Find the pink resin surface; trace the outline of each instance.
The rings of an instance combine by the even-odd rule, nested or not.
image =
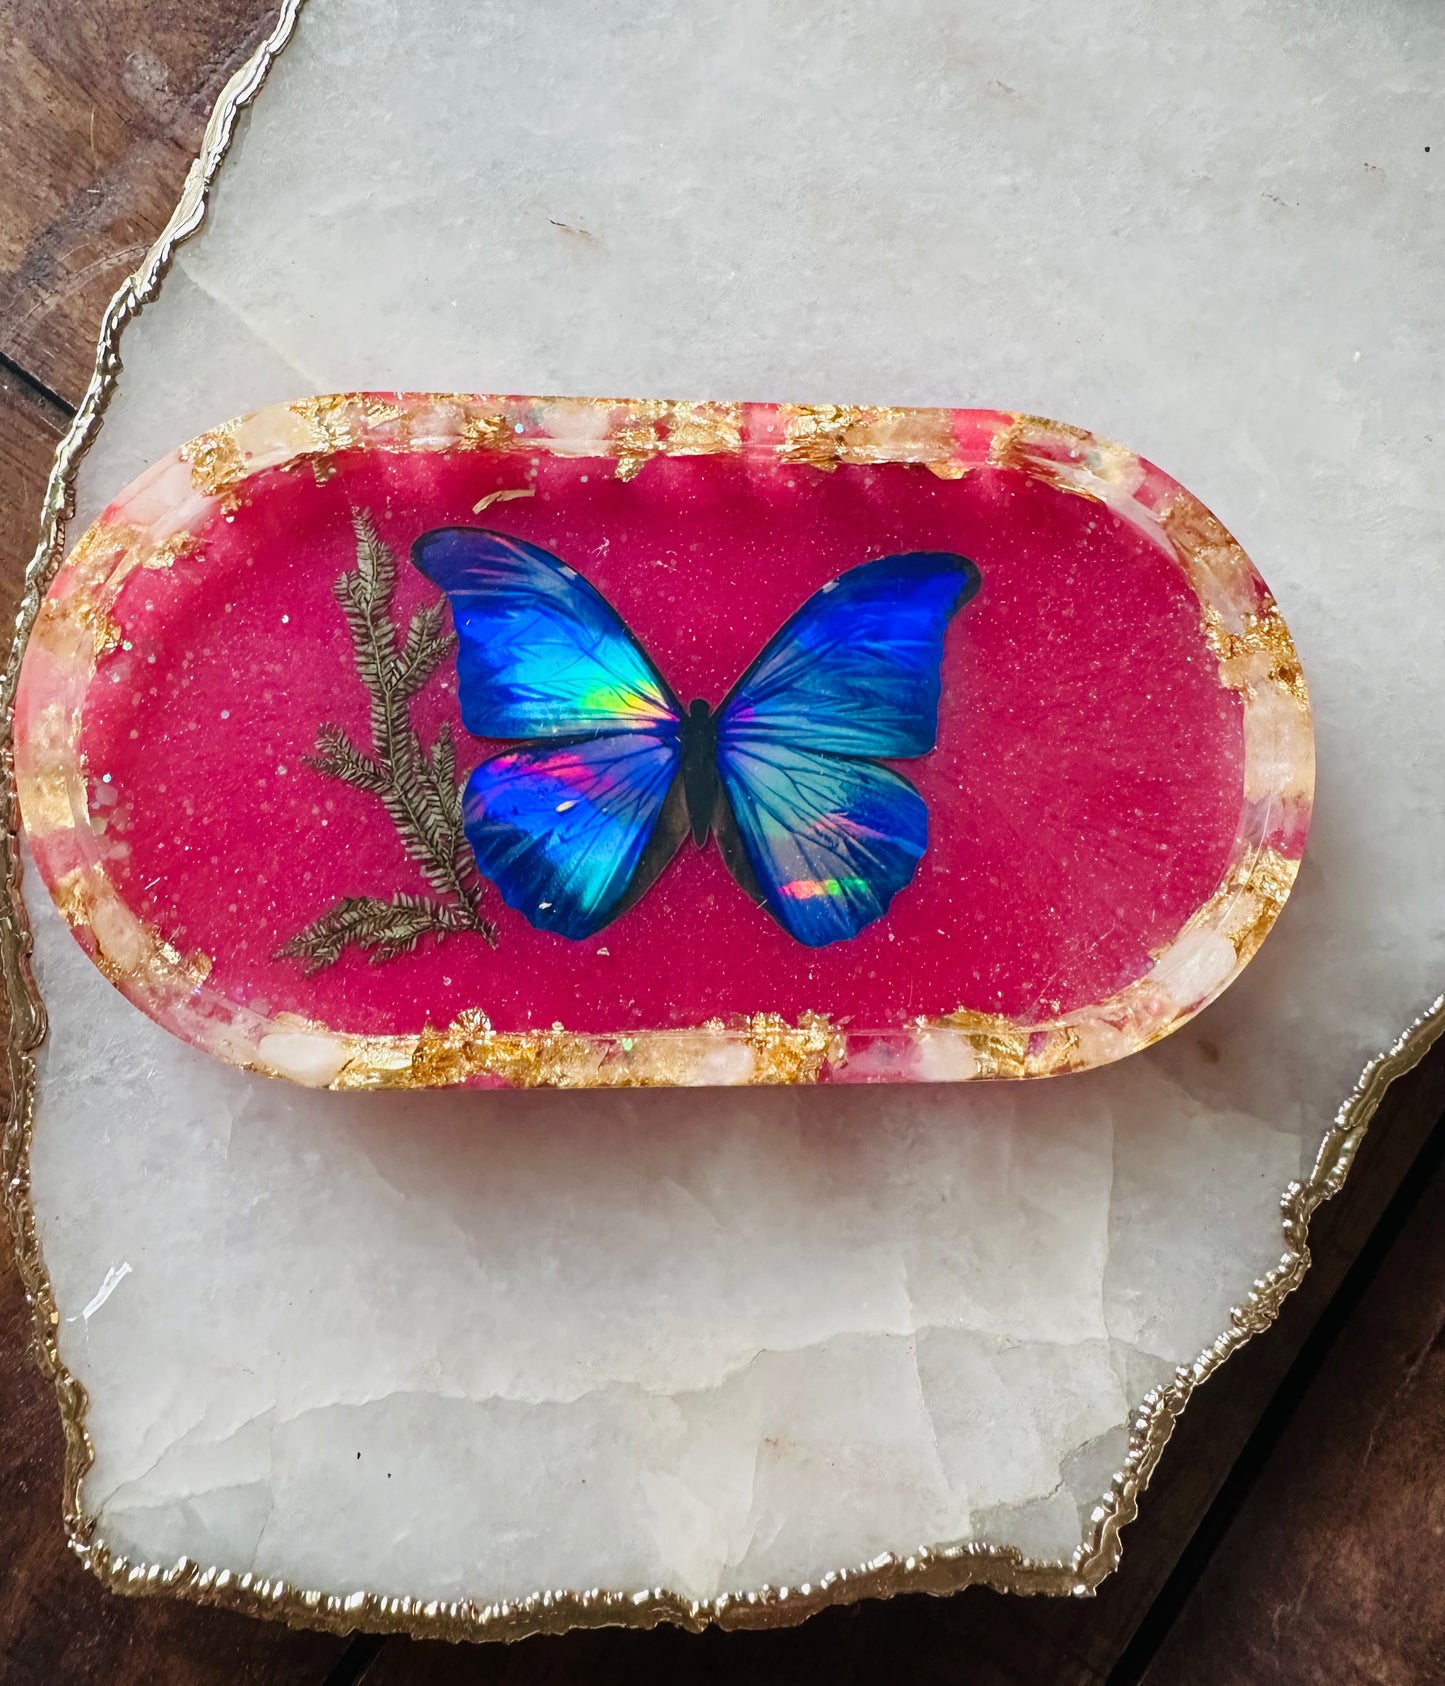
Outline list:
[[[1075,1019],[1138,985],[1237,871],[1243,837],[1258,856],[1297,861],[1309,810],[1307,787],[1249,788],[1245,685],[1231,675],[1226,612],[1202,602],[1199,571],[1164,534],[1178,487],[1138,460],[1127,499],[1089,494],[995,443],[1014,417],[953,411],[947,461],[796,460],[784,447],[791,413],[760,407],[747,412],[738,449],[672,456],[663,447],[624,479],[614,449],[528,448],[525,423],[498,449],[397,446],[351,434],[192,497],[165,566],[135,565],[109,598],[110,629],[70,720],[88,823],[114,896],[176,955],[203,954],[209,1011],[403,1040],[479,1009],[493,1032],[637,1033],[739,1023],[760,1014],[823,1018],[845,1041],[991,1017],[1026,1028]],[[959,551],[979,565],[983,586],[947,630],[937,749],[898,766],[929,804],[930,844],[914,879],[877,924],[824,950],[800,946],[737,888],[716,850],[687,844],[643,899],[595,937],[578,942],[533,929],[489,887],[483,900],[497,946],[468,931],[435,938],[378,965],[355,948],[312,976],[277,950],[337,898],[429,888],[377,799],[308,765],[324,722],[369,745],[368,701],[333,584],[355,561],[358,510],[400,560],[396,622],[439,594],[405,559],[412,540],[438,524],[482,524],[543,546],[587,577],[618,610],[681,698],[718,702],[779,626],[816,589],[855,564],[905,549]],[[454,664],[448,659],[412,704],[421,743],[452,722],[460,776],[496,748],[461,729]],[[124,538],[179,489],[198,490],[171,460],[110,507],[100,526]],[[1253,570],[1229,581],[1240,644],[1273,610]],[[38,860],[53,889],[81,863],[73,846],[31,823]],[[44,712],[58,680],[28,659],[19,729]]]

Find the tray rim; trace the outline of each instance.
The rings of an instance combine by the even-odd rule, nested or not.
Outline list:
[[[1253,562],[1205,505],[1145,458],[1079,427],[1007,411],[400,392],[331,393],[272,405],[216,426],[166,454],[116,495],[51,575],[20,661],[14,762],[24,829],[49,894],[94,963],[133,1004],[184,1041],[230,1064],[307,1085],[346,1091],[466,1086],[595,1088],[1034,1079],[1109,1065],[1174,1033],[1236,981],[1275,925],[1298,874],[1313,795],[1313,729],[1305,681],[1288,627]],[[131,908],[107,872],[105,848],[92,831],[82,729],[102,661],[122,640],[119,597],[141,570],[167,569],[197,546],[196,531],[235,510],[252,478],[305,465],[324,478],[336,453],[358,451],[384,457],[556,457],[608,466],[626,482],[656,457],[713,457],[770,462],[809,475],[860,465],[906,464],[952,482],[976,471],[1006,471],[1118,514],[1182,577],[1198,606],[1200,653],[1215,663],[1218,688],[1237,697],[1243,746],[1236,827],[1216,883],[1132,983],[1052,1017],[1013,1017],[942,1002],[894,1027],[847,1026],[811,1011],[790,1022],[771,1012],[673,1027],[494,1029],[485,998],[444,1024],[382,1035],[292,1012],[257,1011],[208,986],[209,955],[185,953]]]

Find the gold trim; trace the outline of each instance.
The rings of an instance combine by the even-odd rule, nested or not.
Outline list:
[[[155,294],[176,246],[202,224],[212,181],[229,148],[238,114],[257,94],[274,59],[292,35],[302,0],[284,0],[276,27],[219,98],[177,209],[142,266],[118,291],[103,319],[94,377],[57,455],[43,505],[42,535],[28,571],[15,637],[0,684],[3,825],[0,836],[8,895],[0,913],[0,959],[10,1014],[7,1060],[11,1099],[3,1140],[5,1203],[23,1281],[33,1310],[42,1368],[55,1385],[65,1438],[63,1508],[68,1541],[84,1564],[111,1590],[136,1595],[171,1595],[335,1633],[361,1629],[449,1639],[510,1638],[604,1625],[760,1628],[788,1626],[825,1607],[904,1592],[948,1593],[974,1583],[1009,1592],[1091,1594],[1119,1563],[1122,1530],[1130,1521],[1178,1416],[1195,1390],[1242,1344],[1271,1323],[1308,1266],[1307,1231],[1314,1209],[1341,1188],[1366,1130],[1389,1084],[1416,1064],[1445,1029],[1445,995],[1367,1067],[1324,1137],[1308,1180],[1291,1184],[1282,1198],[1284,1257],[1258,1284],[1222,1334],[1166,1386],[1150,1393],[1133,1419],[1125,1464],[1093,1512],[1088,1536],[1069,1562],[1038,1562],[1012,1549],[964,1543],[887,1556],[790,1587],[762,1587],[700,1602],[658,1590],[544,1592],[491,1606],[370,1594],[331,1594],[183,1560],[169,1566],[130,1563],[98,1537],[96,1519],[85,1511],[81,1485],[94,1456],[85,1425],[87,1394],[60,1356],[57,1337],[60,1319],[39,1242],[30,1194],[30,1149],[35,1107],[36,1052],[46,1033],[45,1011],[30,968],[32,941],[22,896],[13,746],[13,711],[20,657],[59,559],[78,464],[94,437],[119,369],[118,342],[125,323]],[[1014,1060],[1016,1048],[990,1045],[991,1027],[975,1022],[967,1027],[991,1058]],[[822,447],[830,429],[814,429],[812,443]]]

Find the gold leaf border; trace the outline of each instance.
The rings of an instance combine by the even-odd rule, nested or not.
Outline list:
[[[87,1393],[58,1352],[59,1313],[41,1251],[30,1196],[30,1149],[34,1120],[37,1049],[46,1035],[46,1015],[30,967],[32,940],[22,895],[13,745],[13,709],[21,653],[60,555],[78,464],[95,435],[119,370],[119,338],[126,322],[156,293],[177,245],[201,225],[215,175],[229,148],[238,115],[256,96],[274,60],[293,34],[302,0],[284,0],[274,30],[221,93],[176,210],[143,264],[119,289],[103,318],[94,376],[56,457],[44,500],[41,538],[29,568],[14,641],[0,683],[0,844],[6,894],[0,909],[0,961],[10,1016],[6,1058],[11,1100],[0,1150],[6,1206],[21,1275],[33,1311],[42,1367],[55,1386],[64,1432],[63,1510],[67,1539],[83,1563],[112,1590],[133,1595],[170,1595],[341,1634],[358,1629],[452,1639],[508,1638],[601,1625],[760,1628],[788,1626],[825,1607],[904,1592],[947,1593],[975,1583],[1009,1593],[1091,1594],[1120,1561],[1122,1528],[1131,1521],[1176,1420],[1196,1388],[1248,1339],[1270,1324],[1308,1266],[1307,1231],[1313,1210],[1342,1187],[1362,1138],[1390,1083],[1415,1065],[1445,1029],[1445,995],[1410,1025],[1393,1046],[1369,1063],[1322,1142],[1309,1178],[1291,1184],[1282,1197],[1284,1256],[1231,1315],[1230,1326],[1168,1385],[1149,1394],[1133,1419],[1126,1462],[1093,1512],[1087,1537],[1068,1562],[1032,1561],[1015,1550],[964,1542],[882,1558],[789,1587],[761,1587],[699,1602],[660,1590],[548,1592],[489,1606],[369,1593],[332,1594],[182,1560],[169,1566],[132,1563],[105,1544],[84,1505],[81,1486],[94,1454],[85,1425]],[[811,439],[839,432],[833,417]]]
[[[1032,1079],[1098,1067],[1153,1044],[1203,1010],[1246,966],[1282,910],[1295,878],[1313,793],[1314,749],[1308,693],[1288,629],[1249,558],[1220,522],[1172,479],[1124,447],[1072,426],[1000,411],[695,403],[669,400],[357,391],[275,404],[222,424],[158,461],[83,535],[50,586],[21,674],[16,710],[29,724],[15,746],[21,809],[38,866],[87,950],[130,999],[171,1032],[229,1063],[308,1086],[339,1089],[420,1088],[467,1083],[570,1087],[814,1084],[819,1082]],[[391,1036],[363,1033],[288,1011],[261,1015],[217,992],[196,992],[160,934],[144,925],[109,878],[87,811],[87,773],[79,726],[98,661],[121,639],[117,595],[138,569],[167,567],[196,543],[173,504],[183,496],[186,522],[241,506],[253,477],[306,464],[319,471],[340,448],[398,455],[459,450],[613,460],[618,479],[630,480],[657,456],[724,454],[801,464],[805,474],[861,465],[949,466],[951,479],[996,466],[1112,508],[1177,564],[1198,604],[1202,648],[1214,656],[1220,685],[1239,693],[1244,752],[1237,831],[1217,885],[1128,986],[1050,1017],[1008,1019],[941,1000],[905,1025],[819,1029],[824,1016],[805,1012],[796,1025],[757,1015],[669,1029],[495,1031],[478,1001],[449,1024]]]

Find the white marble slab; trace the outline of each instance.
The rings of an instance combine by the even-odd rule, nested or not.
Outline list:
[[[39,970],[53,1031],[40,1071],[33,1192],[68,1364],[88,1388],[96,1461],[82,1492],[103,1541],[147,1563],[186,1557],[314,1587],[490,1601],[549,1587],[668,1587],[695,1599],[969,1538],[1065,1560],[1079,1547],[1146,1391],[1205,1348],[1282,1247],[1278,1206],[1362,1068],[1445,983],[1442,321],[1445,20],[1430,6],[1046,4],[921,0],[806,6],[791,0],[558,0],[544,7],[312,0],[215,192],[211,219],[123,342],[125,373],[79,484],[82,521],[163,450],[228,415],[307,392],[380,387],[1001,406],[1041,412],[1115,435],[1177,475],[1232,527],[1273,585],[1303,655],[1320,733],[1317,826],[1292,904],[1246,976],[1185,1032],[1115,1068],[1030,1086],[813,1092],[359,1096],[310,1095],[208,1063],[161,1033],[108,988],[34,893]]]

